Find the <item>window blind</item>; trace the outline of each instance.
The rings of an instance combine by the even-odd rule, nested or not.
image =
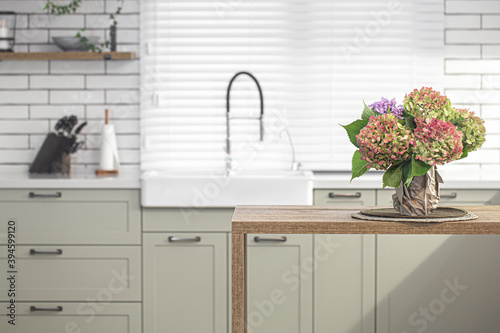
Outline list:
[[[291,168],[292,152],[286,130],[291,134],[297,160],[302,162],[304,169],[349,171],[353,148],[340,124],[347,124],[360,116],[364,100],[368,105],[384,96],[402,101],[405,93],[425,85],[440,89],[443,72],[443,1],[331,0],[142,0],[141,23],[141,64],[142,76],[141,127],[141,170],[169,170],[222,172],[225,166],[226,112],[226,92],[229,81],[236,72],[249,71],[260,81],[264,97],[264,141],[259,143],[259,99],[257,87],[248,77],[240,76],[234,82],[231,93],[231,147],[233,163],[239,169],[285,170]]]

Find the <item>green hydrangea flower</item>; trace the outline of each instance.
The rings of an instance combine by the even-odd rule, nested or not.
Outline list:
[[[480,148],[485,141],[485,131],[484,120],[474,115],[474,113],[468,109],[457,109],[456,111],[459,117],[464,119],[457,122],[457,127],[463,134],[463,139],[462,139],[464,146],[469,152],[474,151]]]

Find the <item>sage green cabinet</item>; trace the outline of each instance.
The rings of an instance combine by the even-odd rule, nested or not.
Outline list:
[[[313,235],[247,235],[248,313],[248,332],[259,333],[273,333],[277,332],[298,333],[308,333],[313,332],[313,286],[315,265],[313,251]]]
[[[323,206],[327,205],[350,206],[372,206],[376,205],[376,190],[372,190],[364,189],[366,190],[354,189],[315,189],[314,192],[314,205],[318,205]]]
[[[218,333],[227,332],[227,269],[227,233],[152,233],[143,235],[144,294],[143,298],[144,320],[144,333],[176,333],[181,332]]]
[[[440,195],[439,206],[450,206],[473,205],[500,205],[500,191],[490,189],[486,190],[464,189],[440,189]],[[392,196],[395,192],[393,188],[389,190],[377,190],[377,205],[382,206],[392,206],[393,201]]]
[[[375,333],[375,235],[314,235],[314,257],[316,266],[314,272],[314,333]]]
[[[404,332],[423,332],[430,333],[453,332],[498,332],[500,325],[500,289],[497,284],[500,279],[500,261],[498,257],[500,250],[500,237],[496,235],[481,235],[475,236],[465,235],[379,235],[377,245],[377,332],[399,333]]]

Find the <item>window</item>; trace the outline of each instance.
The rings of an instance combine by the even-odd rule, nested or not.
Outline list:
[[[347,124],[359,116],[363,108],[363,100],[368,104],[384,97],[402,100],[405,93],[424,85],[440,88],[443,71],[443,1],[315,0],[147,0],[142,2],[142,94],[141,127],[142,137],[141,170],[186,170],[223,171],[225,166],[226,112],[226,92],[229,81],[236,72],[249,71],[260,81],[264,97],[264,141],[259,143],[259,100],[256,86],[249,78],[241,76],[235,81],[231,94],[231,116],[238,119],[231,120],[232,159],[239,169],[289,169],[292,161],[292,151],[285,128],[290,132],[298,159],[307,170],[349,170],[353,149],[344,131],[338,124]]]

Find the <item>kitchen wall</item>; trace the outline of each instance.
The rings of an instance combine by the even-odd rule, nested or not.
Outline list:
[[[139,60],[127,61],[0,61],[0,172],[19,171],[27,170],[48,132],[53,130],[56,120],[65,115],[75,115],[82,120],[87,120],[89,124],[83,131],[87,147],[73,156],[72,169],[82,171],[86,169],[95,170],[99,162],[100,129],[103,123],[105,109],[109,108],[111,121],[115,126],[121,162],[124,170],[134,169],[138,171],[139,159]],[[49,15],[43,9],[47,1],[9,0],[0,0],[0,10],[11,10],[17,12],[16,52],[34,52],[59,51],[58,47],[52,44],[52,36],[74,36],[79,29],[85,28],[88,35],[99,36],[102,40],[109,35],[109,14],[115,11],[120,2],[116,0],[84,0],[76,14],[61,16]],[[122,14],[118,16],[118,51],[138,52],[139,32],[139,0],[124,0]],[[58,1],[62,5],[68,1]]]
[[[46,134],[53,128],[55,120],[66,114],[76,114],[79,118],[88,120],[90,125],[85,131],[87,148],[74,156],[73,165],[79,169],[95,169],[99,159],[98,149],[100,141],[99,133],[105,108],[111,109],[111,120],[116,126],[120,157],[125,169],[137,169],[139,162],[139,113],[138,102],[139,76],[139,60],[129,61],[56,61],[0,61],[0,171],[26,170],[33,159]],[[488,179],[500,179],[500,1],[465,1],[445,0],[446,21],[445,34],[445,92],[456,105],[470,106],[486,120],[488,136],[484,148],[470,155],[466,160],[453,163],[443,168],[447,178]],[[48,15],[43,11],[44,1],[14,0],[0,0],[0,10],[15,10],[18,14],[17,51],[54,51],[58,49],[51,42],[51,36],[74,35],[77,29],[85,27],[90,34],[104,37],[108,32],[108,13],[113,12],[119,2],[115,0],[85,0],[77,15],[58,17]],[[125,0],[123,14],[119,16],[118,42],[120,51],[138,51],[139,27],[139,0]]]
[[[473,0],[465,1],[446,0],[445,5],[446,20],[445,35],[445,93],[454,103],[469,107],[486,120],[487,140],[480,150],[470,154],[468,158],[461,161],[454,162],[444,167],[447,179],[500,179],[500,1],[477,1]]]

